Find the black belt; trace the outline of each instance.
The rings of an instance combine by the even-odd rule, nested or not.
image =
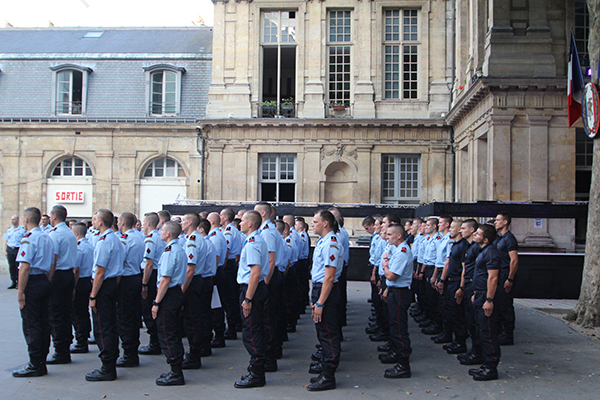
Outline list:
[[[473,281],[473,279],[464,279],[464,283],[466,284],[474,282]]]
[[[323,285],[323,283],[317,282],[318,283],[313,283],[313,288],[321,288]],[[336,285],[340,282],[334,282],[333,285]]]
[[[7,246],[8,248],[14,250],[18,251],[20,247],[15,247]]]
[[[405,290],[409,290],[409,287],[394,287],[388,286],[388,289],[391,290],[396,291]]]

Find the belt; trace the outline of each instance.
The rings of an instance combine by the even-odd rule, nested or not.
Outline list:
[[[20,247],[21,246],[17,247],[7,246],[8,248],[14,250],[18,251]]]
[[[466,284],[474,282],[473,281],[473,279],[464,279],[464,283]]]
[[[321,288],[323,284],[324,283],[313,283],[313,288]],[[333,284],[334,286],[338,284],[340,282],[334,282]]]
[[[409,287],[394,287],[388,286],[388,289],[391,290],[397,291],[404,290],[409,290]]]

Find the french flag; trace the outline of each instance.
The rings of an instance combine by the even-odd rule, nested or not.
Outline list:
[[[581,107],[583,88],[584,84],[574,36],[571,30],[571,36],[570,55],[568,69],[568,112],[569,128],[581,117],[582,111],[582,105]]]

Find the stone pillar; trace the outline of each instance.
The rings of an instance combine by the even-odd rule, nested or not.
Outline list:
[[[139,178],[136,174],[136,164],[137,150],[130,151],[124,150],[117,153],[118,171],[118,176],[117,181],[124,182],[132,182]],[[119,186],[117,198],[115,200],[115,210],[112,210],[117,216],[121,213],[126,211],[131,212],[136,209],[135,206],[135,199],[136,195],[135,190],[135,185],[124,184]]]
[[[549,168],[549,145],[548,126],[551,116],[539,115],[527,115],[530,123],[529,134],[529,163],[530,169],[529,174],[529,196],[528,200],[549,200],[548,196],[549,176],[548,172]]]
[[[430,201],[447,201],[446,192],[448,167],[446,157],[446,153],[447,147],[442,145],[432,145],[430,148],[429,173]]]
[[[371,34],[374,26],[372,19],[372,11],[373,3],[368,1],[358,2],[356,11],[358,21],[355,25],[356,35],[356,40],[354,64],[357,70],[358,79],[357,79],[354,90],[354,118],[375,118],[374,89],[371,77],[371,54],[373,54]]]
[[[27,207],[21,199],[20,192],[21,188],[20,181],[21,170],[19,161],[22,153],[19,149],[6,149],[2,149],[2,163],[5,167],[2,185],[2,200],[3,216],[2,222],[5,226],[9,222],[12,215],[21,215],[21,211]],[[10,170],[14,169],[16,173],[7,173],[9,170],[8,166],[11,166]],[[43,214],[47,211],[41,210]],[[20,138],[15,141],[19,142]]]
[[[324,80],[326,55],[323,52],[325,36],[322,32],[326,32],[326,15],[324,18],[322,13],[326,13],[325,7],[321,1],[311,1],[306,3],[307,16],[305,22],[306,33],[304,36],[305,40],[306,58],[306,69],[304,73],[307,77],[305,91],[303,111],[299,117],[304,118],[324,118],[325,114],[324,97]],[[300,66],[299,74],[304,67]]]
[[[490,178],[488,172],[489,168],[488,155],[488,133],[479,137],[474,140],[473,159],[473,168],[472,172],[473,176],[473,201],[482,200],[489,200],[493,198],[488,191],[489,184],[488,183]]]
[[[321,162],[321,155],[322,145],[316,144],[312,145],[308,145],[304,147],[305,155],[303,166],[303,176],[304,174],[302,198],[298,196],[297,201],[312,202],[316,202],[321,201],[320,196],[320,183],[324,175],[324,171],[320,171],[322,167]]]
[[[514,117],[511,115],[492,115],[490,129],[488,135],[488,148],[489,152],[488,157],[489,162],[488,171],[488,199],[493,200],[507,201],[511,199],[511,161],[512,157],[511,144],[511,123]]]
[[[363,203],[370,203],[371,193],[373,188],[381,185],[381,173],[375,175],[371,175],[371,157],[370,157],[373,145],[359,145],[349,151],[350,154],[357,154],[350,156],[355,158],[358,171],[357,172],[357,178],[356,189],[354,195],[354,202]]]
[[[114,154],[113,150],[99,150],[95,152],[96,160],[96,171],[103,171],[101,176],[94,177],[94,182],[93,195],[94,199],[93,203],[92,210],[96,211],[101,208],[106,208],[112,211],[113,205],[113,195],[118,197],[118,194],[113,193],[113,190],[118,190],[118,186],[113,188],[113,170],[112,166]]]
[[[251,172],[253,167],[252,164],[249,164],[248,150],[250,146],[247,144],[233,144],[234,153],[233,154],[234,159],[233,162],[234,169],[233,174],[238,179],[233,179],[234,184],[233,191],[233,196],[232,200],[239,200],[243,201],[252,197],[248,190],[248,176],[253,174]],[[258,163],[253,166],[257,169],[258,169]]]
[[[217,200],[221,200],[223,193],[222,185],[223,179],[223,175],[222,171],[223,167],[223,154],[224,144],[220,143],[210,143],[208,145],[206,173],[206,199]]]

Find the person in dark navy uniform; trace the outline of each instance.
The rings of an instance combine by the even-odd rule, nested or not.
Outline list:
[[[124,251],[123,246],[111,228],[114,220],[114,215],[110,210],[100,209],[97,215],[95,228],[101,233],[94,251],[93,283],[90,295],[89,306],[92,310],[94,333],[99,350],[99,357],[102,362],[102,368],[94,370],[86,375],[86,381],[111,381],[117,379],[116,364],[119,353],[118,345],[119,341],[117,327],[117,310],[116,305],[118,297],[118,278],[122,275],[123,269]]]
[[[241,310],[242,324],[242,337],[244,345],[250,356],[248,368],[249,373],[242,376],[240,380],[235,382],[234,387],[239,388],[246,388],[261,387],[265,385],[265,366],[266,338],[264,326],[264,321],[266,317],[265,303],[267,299],[267,288],[264,280],[268,276],[270,267],[268,246],[258,231],[262,222],[261,215],[255,211],[247,211],[242,217],[240,226],[241,230],[247,237],[241,252],[237,280],[240,287],[239,301]]]
[[[157,385],[162,386],[185,385],[182,369],[182,365],[184,353],[180,331],[180,315],[183,302],[183,293],[180,286],[185,282],[187,266],[186,254],[179,244],[178,239],[181,232],[181,226],[173,221],[166,221],[161,230],[161,238],[167,245],[159,261],[157,281],[157,290],[152,309],[152,316],[157,322],[158,337],[161,349],[171,367],[171,371],[160,376],[156,381]]]
[[[473,376],[473,380],[485,381],[498,379],[497,365],[499,364],[501,354],[498,336],[500,332],[499,310],[495,306],[494,300],[498,292],[503,287],[499,287],[499,274],[501,266],[501,256],[500,252],[493,243],[496,236],[494,227],[487,225],[480,225],[474,236],[473,240],[480,245],[482,249],[476,260],[473,285],[474,290],[473,303],[478,332],[483,355],[483,364],[478,368],[469,369],[469,374]]]
[[[65,364],[71,362],[70,351],[72,340],[72,324],[71,317],[75,279],[73,272],[77,256],[77,240],[73,232],[66,224],[67,210],[62,204],[52,207],[50,214],[51,223],[55,227],[48,234],[54,244],[54,263],[49,274],[52,284],[52,290],[50,308],[52,327],[52,338],[55,350],[53,356],[46,362],[50,364]]]
[[[25,209],[23,217],[25,228],[28,232],[24,235],[20,243],[19,253],[16,259],[19,265],[18,293],[17,297],[23,324],[23,332],[28,347],[29,361],[28,365],[21,369],[13,371],[13,377],[33,377],[47,374],[46,357],[49,351],[50,341],[50,326],[48,305],[50,294],[50,282],[46,274],[50,271],[54,256],[54,247],[50,238],[38,227],[41,216],[40,210],[34,207]]]
[[[144,240],[134,231],[135,217],[131,212],[126,212],[119,215],[117,224],[120,232],[119,238],[124,247],[124,254],[123,273],[119,283],[119,295],[117,311],[118,328],[124,355],[117,360],[117,367],[135,367],[139,365],[138,348],[140,344],[141,307],[142,301],[141,295],[142,283],[141,265],[144,254]]]
[[[88,340],[91,330],[91,324],[88,304],[92,285],[91,278],[94,258],[93,255],[94,249],[86,237],[87,227],[85,223],[79,222],[73,225],[72,230],[76,237],[77,241],[77,259],[74,272],[75,278],[75,288],[73,302],[73,325],[75,332],[76,343],[71,346],[70,353],[88,353]]]
[[[338,282],[343,271],[344,255],[344,250],[340,244],[335,233],[338,229],[336,219],[330,211],[322,210],[316,213],[312,221],[313,232],[320,237],[315,248],[313,256],[312,277],[313,287],[311,296],[312,318],[315,324],[318,339],[322,349],[322,372],[318,377],[311,379],[311,384],[306,388],[310,391],[318,391],[336,389],[335,372],[339,364],[341,348],[341,337],[339,312],[341,304],[340,288]]]

